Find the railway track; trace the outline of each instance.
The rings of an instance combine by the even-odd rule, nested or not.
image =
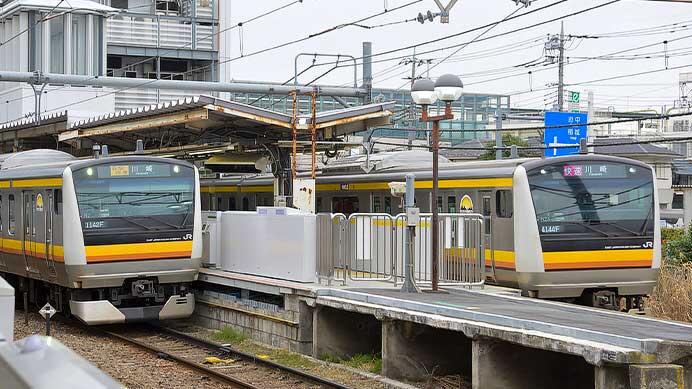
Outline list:
[[[245,389],[274,388],[325,388],[348,389],[349,387],[311,374],[250,355],[220,344],[198,338],[170,328],[147,324],[140,325],[114,326],[96,329],[104,334],[135,345],[160,357],[170,359],[188,367],[199,371],[216,380],[235,388]],[[215,363],[206,364],[210,357]]]

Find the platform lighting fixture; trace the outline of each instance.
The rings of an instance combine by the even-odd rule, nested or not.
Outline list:
[[[432,195],[432,243],[432,290],[437,292],[439,279],[439,225],[438,194],[439,182],[438,178],[439,168],[439,121],[454,119],[451,104],[462,96],[463,84],[458,76],[451,74],[446,74],[439,77],[435,83],[428,79],[421,79],[416,81],[411,88],[411,97],[415,103],[422,106],[421,122],[433,122],[431,144],[433,162]],[[428,106],[436,103],[438,99],[445,103],[444,113],[440,115],[428,116]]]

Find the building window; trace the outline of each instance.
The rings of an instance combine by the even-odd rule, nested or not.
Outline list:
[[[512,192],[508,190],[497,190],[496,193],[496,212],[498,217],[503,218],[511,218],[513,215],[513,207]]]
[[[50,38],[50,71],[53,73],[64,73],[64,14],[53,18],[49,20]]]
[[[156,0],[156,7],[157,13],[162,13],[168,15],[177,15],[180,11],[180,2],[177,0]]]
[[[654,164],[655,171],[657,179],[666,179],[670,178],[670,176],[669,172],[670,168],[667,165],[663,164]]]
[[[43,23],[37,23],[37,20],[40,20],[42,14],[35,12],[29,12],[29,24],[30,28],[29,33],[29,69],[33,71],[41,70],[43,57]]]
[[[73,74],[86,75],[87,58],[86,29],[87,17],[83,14],[72,14],[72,20],[71,43],[72,45],[71,50],[72,72]]]
[[[104,17],[94,16],[93,19],[94,26],[93,27],[93,53],[92,57],[93,63],[93,75],[103,75],[104,56],[105,54],[103,49]]]

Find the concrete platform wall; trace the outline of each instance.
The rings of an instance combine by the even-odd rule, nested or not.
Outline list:
[[[320,358],[327,356],[347,359],[359,353],[381,353],[383,368],[382,374],[393,379],[416,381],[429,381],[431,376],[460,375],[472,383],[473,389],[582,389],[586,388],[603,389],[692,389],[692,383],[689,379],[690,369],[684,369],[687,359],[679,364],[609,365],[597,366],[589,364],[582,356],[533,348],[482,336],[467,337],[463,332],[437,328],[414,322],[391,319],[318,305],[313,312],[313,356]]]
[[[244,334],[253,340],[270,346],[310,355],[312,351],[312,308],[295,296],[285,296],[284,310],[276,311],[269,311],[224,299],[198,298],[193,319],[200,326],[211,329],[221,329],[225,327],[229,327]]]

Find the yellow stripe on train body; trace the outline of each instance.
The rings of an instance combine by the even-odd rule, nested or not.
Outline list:
[[[62,186],[63,178],[41,178],[39,179],[30,179],[12,180],[12,187],[17,188],[44,187],[58,187]]]
[[[462,179],[440,180],[438,184],[439,188],[454,188],[499,187],[513,187],[513,178],[479,178],[477,179]],[[389,182],[365,182],[363,183],[333,184],[317,184],[315,188],[319,191],[338,191],[361,190],[389,190]],[[415,189],[432,189],[432,180],[415,181]]]
[[[23,254],[25,249],[28,255],[35,253],[36,257],[45,258],[46,254],[46,244],[42,242],[26,241],[8,238],[0,239],[0,251],[15,254]],[[64,254],[64,247],[61,245],[54,245],[47,247],[53,252],[48,254],[52,256],[53,259],[59,262],[63,262]]]
[[[445,188],[508,187],[513,187],[513,178],[480,178],[476,179],[465,179],[439,180],[439,188]],[[362,183],[349,183],[345,184],[325,183],[316,185],[317,191],[339,191],[362,190],[389,190],[389,182],[364,182]],[[268,192],[273,192],[273,185],[258,185],[252,186],[204,185],[200,188],[202,193],[225,193],[238,191],[247,193]],[[416,181],[415,186],[416,189],[432,189],[432,180],[427,181]]]

